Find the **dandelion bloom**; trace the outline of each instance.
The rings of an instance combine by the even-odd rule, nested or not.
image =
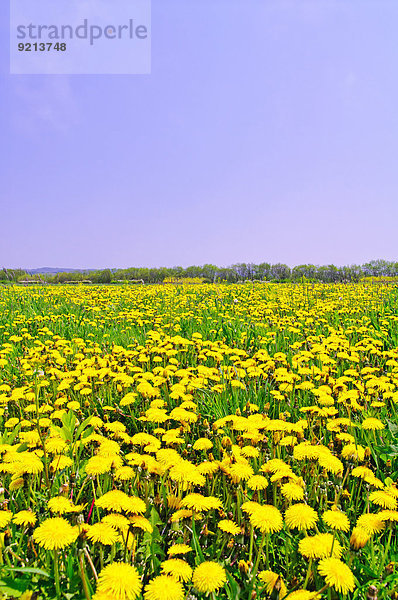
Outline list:
[[[180,554],[184,554],[188,553],[192,551],[192,548],[186,544],[175,544],[169,548],[167,553],[171,556],[172,556]]]
[[[394,510],[397,506],[397,499],[386,491],[378,490],[371,493],[368,499],[373,503],[386,509]]]
[[[354,577],[349,567],[339,559],[331,557],[323,559],[320,562],[318,568],[319,573],[324,577],[327,584],[343,594],[347,594],[347,592],[353,591],[355,587]]]
[[[296,590],[296,591],[289,593],[289,600],[310,600],[318,595],[317,592],[311,592],[307,590],[301,589]]]
[[[181,506],[195,511],[196,512],[207,511],[211,509],[218,509],[222,508],[222,504],[220,500],[212,496],[206,497],[201,494],[197,493],[193,493],[188,495],[181,501]]]
[[[16,513],[15,513],[12,519],[13,522],[18,525],[22,525],[25,526],[30,525],[32,526],[36,523],[37,519],[35,513],[29,510],[22,510]]]
[[[267,594],[271,595],[274,591],[279,591],[279,598],[282,600],[286,595],[287,591],[286,586],[282,579],[280,575],[269,570],[265,570],[258,573],[258,578],[264,583]]]
[[[12,513],[9,511],[5,510],[1,510],[0,513],[0,528],[6,527],[11,520],[12,518]]]
[[[335,530],[344,531],[344,532],[348,531],[350,527],[350,523],[348,518],[346,514],[338,510],[330,510],[324,512],[322,518],[325,523],[330,527]]]
[[[248,480],[247,485],[249,489],[257,491],[258,490],[262,490],[267,488],[268,484],[268,482],[267,478],[261,475],[254,475]]]
[[[344,469],[343,463],[335,456],[331,454],[325,453],[326,454],[321,454],[318,460],[320,466],[334,474],[342,474]]]
[[[394,510],[383,510],[378,513],[379,517],[384,521],[387,521],[398,522],[398,511]]]
[[[186,582],[190,580],[192,576],[192,569],[189,564],[185,561],[181,559],[177,558],[173,558],[164,561],[161,565],[162,569],[162,573],[173,576],[174,577],[181,581]]]
[[[232,535],[236,535],[240,533],[241,529],[240,528],[234,521],[228,519],[224,519],[218,522],[218,528],[222,530],[223,532],[228,533]]]
[[[350,546],[356,550],[363,548],[369,540],[371,536],[365,528],[357,526],[353,528],[352,533],[350,539]]]
[[[241,506],[241,510],[246,513],[250,515],[261,506],[258,502],[250,501],[245,501]]]
[[[300,531],[312,528],[316,523],[318,519],[318,516],[316,512],[313,508],[306,504],[301,503],[293,505],[286,510],[285,516],[285,520],[287,525],[290,530],[296,528]]]
[[[329,532],[312,536],[308,536],[300,540],[298,548],[300,553],[308,559],[318,559],[330,557],[333,548],[333,557],[340,558],[342,554],[342,548],[338,540],[333,538],[333,536]]]
[[[272,533],[277,532],[281,530],[283,525],[283,520],[282,515],[276,507],[272,505],[261,505],[254,510],[250,517],[250,521],[253,526],[257,528],[263,533]]]
[[[375,533],[379,533],[384,530],[385,524],[379,514],[371,513],[365,513],[358,518],[357,522],[357,526],[365,529],[370,536],[374,535]]]
[[[64,469],[73,465],[73,461],[70,457],[62,455],[56,455],[50,464],[50,468],[55,471],[59,471]]]
[[[33,539],[41,546],[48,550],[55,550],[64,548],[72,544],[77,539],[79,532],[77,527],[72,527],[66,520],[61,517],[47,518],[41,525],[34,530]]]
[[[87,537],[94,542],[98,542],[104,545],[112,545],[119,540],[119,535],[117,531],[114,527],[109,524],[102,522],[94,524],[90,527],[87,533]]]
[[[101,572],[98,579],[96,594],[93,596],[93,600],[107,600],[111,599],[118,600],[134,600],[139,596],[142,585],[137,570],[131,565],[121,562],[113,562],[105,567]]]
[[[101,522],[106,523],[114,527],[120,531],[125,531],[129,528],[130,522],[128,518],[121,514],[117,513],[110,513],[101,519]]]
[[[146,532],[151,533],[152,533],[153,529],[153,528],[149,520],[144,517],[140,515],[136,515],[130,518],[130,522],[133,527],[138,528]]]
[[[370,476],[370,477],[374,477],[374,474],[372,470],[367,467],[363,466],[358,466],[353,469],[351,473],[353,477],[355,477],[364,479]]]
[[[362,428],[366,430],[381,430],[385,428],[385,426],[380,420],[376,418],[371,417],[366,419],[362,422]]]
[[[176,579],[167,575],[160,575],[151,580],[146,586],[144,596],[145,600],[183,600],[185,595],[184,593],[184,589],[181,583]]]
[[[248,463],[239,461],[235,463],[227,469],[227,473],[231,478],[234,483],[238,483],[243,480],[247,480],[251,478],[254,474],[254,470]]]
[[[293,482],[289,482],[282,485],[281,490],[282,495],[289,501],[298,500],[304,500],[304,491],[301,486]]]
[[[194,514],[192,510],[184,509],[179,509],[181,510],[177,510],[170,518],[170,522],[174,523],[180,520],[188,518],[191,518],[193,514]],[[196,513],[195,519],[197,516],[197,520],[201,517],[200,513]]]
[[[83,509],[83,505],[75,506],[70,499],[63,496],[55,496],[48,501],[48,507],[50,511],[59,514],[59,515],[67,513],[79,512]]]
[[[143,513],[147,509],[144,501],[137,497],[132,497],[120,490],[111,490],[96,500],[95,504],[101,508],[118,512],[123,510],[123,511],[131,513]]]
[[[209,450],[213,447],[213,443],[209,439],[205,438],[200,438],[193,444],[193,449],[198,451],[203,450]]]
[[[118,468],[115,473],[115,479],[119,480],[120,481],[128,481],[134,479],[135,475],[135,472],[133,468],[129,466],[123,466],[119,468]]]
[[[98,455],[89,458],[85,468],[86,475],[97,475],[104,474],[110,471],[112,466],[112,460],[108,457]]]
[[[194,587],[201,593],[207,593],[216,591],[220,588],[223,587],[227,579],[225,570],[219,563],[211,561],[205,561],[195,568],[192,579]]]

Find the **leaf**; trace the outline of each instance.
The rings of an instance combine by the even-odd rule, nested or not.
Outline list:
[[[239,600],[240,598],[240,593],[241,589],[234,577],[227,571],[227,576],[229,585],[229,589],[227,586],[226,590],[228,597],[229,600]]]
[[[156,525],[161,524],[162,524],[162,522],[158,513],[154,507],[152,507],[149,520],[153,528],[155,528]]]
[[[72,432],[72,438],[73,436],[73,432],[75,428],[76,422],[76,418],[72,410],[69,410],[68,413],[63,415],[62,418],[62,422],[64,426]]]
[[[9,444],[13,444],[13,443],[21,428],[21,424],[18,424],[16,428],[9,434],[8,438],[8,442]]]
[[[398,431],[398,424],[395,423],[387,419],[388,430],[394,435],[396,435]]]
[[[76,432],[75,437],[77,441],[84,430],[89,424],[92,417],[92,415],[91,415],[85,419],[79,426]]]
[[[13,567],[3,566],[3,568],[9,571],[16,572],[24,573],[35,574],[47,577],[51,577],[51,575],[45,571],[41,569],[28,567]]]
[[[197,564],[199,564],[199,562],[203,562],[205,561],[204,557],[199,541],[196,531],[194,518],[193,520],[192,518],[192,532],[193,536],[192,540],[194,549],[196,554],[196,558],[195,559]],[[200,561],[197,560],[197,557],[199,557]]]
[[[17,449],[17,453],[25,452],[28,448],[28,444],[26,443],[22,443]]]
[[[29,584],[29,580],[22,581],[20,580],[14,580],[10,578],[5,578],[0,581],[0,591],[1,593],[9,596],[18,597],[22,595],[22,594],[27,588]]]

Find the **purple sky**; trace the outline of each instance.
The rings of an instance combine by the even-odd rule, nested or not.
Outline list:
[[[44,266],[87,268],[204,264],[228,265],[238,261],[334,264],[361,263],[377,257],[398,261],[398,1],[354,0],[152,0],[152,75],[117,76],[10,76],[8,62],[8,2],[0,3],[0,206],[0,266],[34,268]]]

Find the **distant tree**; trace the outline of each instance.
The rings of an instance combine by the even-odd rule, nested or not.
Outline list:
[[[286,264],[276,263],[278,264],[271,265],[270,274],[270,276],[271,280],[280,281],[285,281],[290,279],[291,275],[291,269]]]
[[[112,273],[110,269],[103,269],[105,270],[97,271],[95,272],[95,276],[91,278],[95,283],[106,284],[107,284],[111,283],[112,279]]]

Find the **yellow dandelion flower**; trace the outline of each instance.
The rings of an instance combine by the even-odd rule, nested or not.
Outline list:
[[[118,468],[115,473],[115,479],[119,481],[128,481],[134,479],[135,475],[135,472],[133,468],[129,466],[123,466],[119,468]]]
[[[109,524],[102,522],[100,522],[90,526],[88,531],[87,536],[91,541],[100,543],[103,545],[112,545],[119,540],[119,535],[117,531],[114,527]]]
[[[161,564],[162,573],[166,575],[170,575],[177,578],[180,581],[186,582],[190,580],[192,576],[193,571],[189,564],[185,561],[181,559],[177,558],[173,558],[165,561]]]
[[[110,513],[102,518],[100,522],[106,523],[114,527],[120,531],[125,531],[129,528],[130,522],[128,518],[121,514],[117,513]]]
[[[327,453],[322,453],[319,457],[318,461],[320,466],[334,474],[342,474],[344,469],[343,463],[335,456]]]
[[[140,515],[136,515],[132,517],[131,516],[130,521],[131,525],[144,531],[152,534],[153,528],[149,520],[144,517]]]
[[[198,470],[201,475],[211,475],[218,471],[220,467],[220,466],[218,461],[203,461],[197,468]]]
[[[371,417],[366,419],[362,422],[362,428],[366,430],[381,430],[385,428],[385,426],[380,420],[376,418]]]
[[[35,525],[36,521],[37,521],[37,517],[35,513],[29,510],[23,510],[14,514],[12,520],[15,524],[25,526],[29,525],[31,526]]]
[[[344,532],[348,531],[350,527],[350,523],[348,518],[346,514],[338,510],[330,510],[324,512],[322,516],[323,521],[330,527],[335,530],[345,531]]]
[[[369,500],[375,504],[383,508],[393,510],[397,509],[397,499],[385,491],[378,490],[373,492],[369,496]]]
[[[336,591],[345,594],[354,590],[355,586],[354,577],[349,567],[339,559],[331,557],[329,558],[325,558],[320,561],[318,568],[319,573],[324,577],[326,582],[330,587],[334,587]]]
[[[66,451],[66,450],[68,446],[67,444],[62,438],[58,437],[50,437],[45,443],[45,448],[48,453],[55,454],[61,454]]]
[[[96,505],[101,508],[118,512],[123,511],[130,513],[142,513],[146,511],[146,506],[144,501],[137,497],[132,497],[120,490],[111,490],[96,500]]]
[[[341,455],[343,458],[350,459],[356,461],[362,462],[365,458],[365,450],[362,446],[353,444],[347,444],[342,450]]]
[[[193,445],[193,449],[197,451],[201,451],[202,450],[206,451],[211,449],[213,447],[213,443],[209,439],[205,438],[199,438]]]
[[[224,519],[218,522],[218,528],[222,530],[224,532],[232,535],[236,535],[240,533],[241,531],[240,527],[233,521],[228,519]]]
[[[213,561],[205,561],[195,568],[192,579],[194,587],[201,593],[208,593],[216,591],[223,587],[227,580],[225,569],[218,563]]]
[[[96,594],[93,596],[93,600],[135,600],[140,594],[142,585],[137,570],[131,565],[121,562],[113,562],[105,567],[101,572],[98,579]]]
[[[379,533],[384,530],[385,524],[379,514],[367,513],[360,516],[357,520],[357,527],[363,528],[371,536],[375,534],[375,533]]]
[[[360,549],[364,547],[371,537],[367,530],[362,527],[357,526],[353,528],[352,533],[350,539],[350,546],[356,550]]]
[[[364,479],[370,476],[370,477],[374,477],[374,474],[372,470],[367,467],[363,466],[358,466],[353,469],[351,473],[353,477]]]
[[[169,548],[167,552],[170,556],[174,556],[180,554],[186,554],[192,551],[192,548],[186,544],[175,544]]]
[[[260,490],[266,489],[268,485],[268,481],[267,478],[261,475],[255,475],[251,477],[250,478],[247,483],[248,488],[255,491]]]
[[[316,523],[318,519],[318,516],[315,510],[307,504],[300,503],[291,506],[286,510],[285,517],[286,524],[289,529],[293,529],[296,528],[300,531],[306,530],[312,528]]]
[[[387,521],[398,522],[398,511],[396,510],[383,510],[378,513],[379,517],[384,521]]]
[[[0,528],[2,528],[6,527],[11,520],[12,518],[12,514],[10,511],[2,510],[0,512]]]
[[[282,515],[276,507],[272,505],[259,505],[252,513],[250,517],[250,521],[253,526],[257,528],[263,533],[272,533],[277,532],[281,530],[283,525],[283,520]]]
[[[48,501],[48,507],[51,512],[59,514],[59,515],[76,512],[80,512],[83,508],[83,505],[75,506],[71,500],[63,496],[55,496]]]
[[[112,465],[112,461],[110,458],[99,455],[95,455],[88,460],[85,469],[86,475],[98,475],[108,473],[111,469]]]
[[[280,469],[288,466],[283,460],[279,459],[275,458],[277,459],[272,459],[267,462],[264,466],[262,466],[260,470],[267,473],[275,473]]]
[[[211,496],[206,497],[201,494],[197,493],[193,493],[187,495],[181,502],[181,506],[192,510],[196,512],[208,511],[212,509],[222,509],[222,503],[218,498]]]
[[[252,501],[247,501],[242,504],[241,509],[244,512],[250,515],[251,515],[261,506],[258,502]]]
[[[281,576],[269,570],[265,570],[258,573],[258,577],[265,585],[265,589],[268,595],[271,595],[275,589],[275,591],[279,592],[279,597],[281,600],[286,596],[287,592],[286,586],[281,577]]]
[[[170,521],[173,523],[177,522],[180,520],[187,518],[191,518],[193,514],[194,514],[192,510],[184,509],[179,509],[181,510],[177,510],[170,518]]]
[[[243,480],[247,480],[251,478],[254,474],[254,470],[248,463],[239,461],[231,465],[227,470],[228,475],[229,475],[234,483],[238,483]]]
[[[244,446],[241,450],[241,454],[246,458],[256,458],[258,457],[260,453],[258,449],[252,446]]]
[[[297,484],[292,482],[288,482],[281,486],[281,492],[284,497],[289,501],[298,500],[304,500],[304,490],[301,486]]]
[[[328,533],[320,534],[312,536],[308,536],[300,540],[298,548],[300,553],[308,559],[315,559],[326,558],[330,556],[333,548],[333,557],[340,558],[342,554],[342,548],[338,540],[334,538],[332,534]]]
[[[161,575],[156,577],[147,584],[145,588],[144,597],[145,600],[183,600],[185,595],[183,586],[176,578],[165,575]]]
[[[311,592],[307,590],[302,589],[298,589],[293,592],[289,593],[289,600],[311,600],[317,596],[317,592]]]
[[[33,534],[33,539],[41,546],[47,550],[62,549],[72,544],[77,539],[79,532],[78,527],[72,527],[66,520],[61,517],[55,517],[47,519],[36,528]]]

